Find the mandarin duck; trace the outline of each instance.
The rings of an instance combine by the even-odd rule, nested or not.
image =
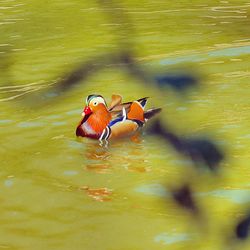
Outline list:
[[[108,106],[104,98],[100,95],[91,94],[86,99],[86,105],[82,113],[82,118],[78,125],[76,129],[76,136],[88,137],[94,139],[105,140],[132,135],[141,127],[144,125],[147,120],[155,115],[161,111],[161,108],[154,108],[144,111],[144,108],[146,104],[148,97],[146,97],[130,102],[122,103],[122,97],[119,95],[112,95],[112,100],[110,105]]]

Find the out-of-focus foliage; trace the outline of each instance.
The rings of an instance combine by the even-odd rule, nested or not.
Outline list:
[[[248,248],[249,215],[243,215],[249,201],[249,182],[247,174],[249,153],[248,84],[249,72],[249,4],[243,1],[195,1],[191,2],[147,1],[50,1],[46,3],[32,0],[21,2],[14,0],[1,0],[0,5],[0,81],[1,107],[0,118],[2,146],[0,150],[2,163],[1,189],[0,198],[2,202],[1,215],[2,222],[0,248],[49,249],[110,249],[167,249],[192,249],[241,248],[240,242],[245,240]],[[111,142],[107,148],[88,140],[77,140],[74,135],[75,126],[79,119],[84,98],[89,94],[98,92],[106,96],[116,93],[122,94],[125,100],[149,96],[153,105],[162,107],[162,113],[141,138],[134,137],[126,141]]]

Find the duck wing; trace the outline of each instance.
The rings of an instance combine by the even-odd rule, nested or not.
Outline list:
[[[116,105],[115,105],[111,108],[109,110],[111,113],[113,119],[118,118],[116,117],[121,117],[122,115],[123,109],[125,109],[126,113],[129,113],[132,103],[135,103],[133,102],[127,102],[125,103],[120,103]],[[142,107],[143,108],[144,108],[147,102],[148,97],[143,97],[145,98],[141,98],[136,101],[139,102]]]
[[[105,129],[99,139],[102,140],[106,140],[110,138],[115,138],[127,136],[132,134],[140,127],[142,127],[145,121],[144,116],[144,109],[140,103],[141,102],[135,101],[130,104],[129,105],[129,111],[127,112],[124,106],[122,110],[121,115],[111,121]]]
[[[118,105],[120,105],[122,102],[122,97],[121,95],[113,94],[111,98],[112,98],[109,108],[109,112],[110,111]]]

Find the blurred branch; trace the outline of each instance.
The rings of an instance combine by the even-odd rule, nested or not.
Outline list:
[[[250,224],[250,213],[249,213],[237,223],[235,230],[236,237],[240,240],[246,240],[244,239],[248,238],[249,234]]]
[[[195,200],[194,199],[193,194],[189,185],[187,184],[185,184],[180,187],[172,190],[172,196],[175,201],[179,206],[195,215],[200,214],[200,211]]]
[[[133,22],[130,20],[129,15],[125,12],[125,8],[117,1],[107,0],[97,0],[97,3],[98,1],[100,7],[107,16],[111,23],[115,25],[114,27],[114,31],[117,36],[116,35],[117,41],[117,43],[122,51],[124,49],[132,51],[133,49],[133,38],[135,35]]]
[[[155,85],[160,87],[165,86],[169,86],[178,92],[180,92],[187,89],[188,87],[196,85],[198,80],[194,75],[188,75],[187,73],[176,75],[170,75],[166,74],[165,76],[158,77],[154,74],[143,69],[143,67],[139,66],[134,59],[133,55],[128,51],[121,51],[116,53],[97,56],[83,63],[78,67],[67,74],[58,81],[52,91],[56,91],[57,93],[61,93],[69,90],[73,87],[79,84],[84,84],[89,76],[95,73],[105,68],[118,67],[124,69],[130,75],[135,78],[136,78],[146,85]]]
[[[212,141],[205,138],[187,138],[189,139],[182,138],[174,133],[168,128],[166,126],[162,126],[158,119],[149,130],[152,134],[157,135],[164,139],[168,143],[178,152],[184,156],[186,156],[191,159],[194,165],[201,168],[206,168],[212,171],[217,170],[220,162],[224,159],[224,155],[221,149],[219,149],[217,145],[215,145]]]

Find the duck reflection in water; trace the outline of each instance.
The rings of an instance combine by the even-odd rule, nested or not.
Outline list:
[[[120,169],[125,169],[126,171],[143,172],[148,172],[149,168],[146,163],[145,159],[146,155],[144,147],[144,141],[139,132],[127,138],[123,138],[110,141],[109,143],[101,144],[96,141],[88,139],[84,139],[84,143],[86,147],[83,154],[86,164],[84,164],[84,170],[91,171],[102,174],[109,173],[119,162]]]

